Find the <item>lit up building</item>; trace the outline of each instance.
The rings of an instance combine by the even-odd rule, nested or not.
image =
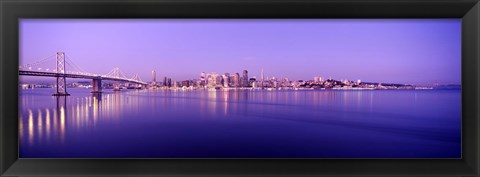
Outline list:
[[[243,87],[248,87],[250,86],[249,82],[248,78],[249,80],[248,76],[248,72],[249,71],[245,70],[243,71],[242,82],[243,86],[242,84]]]
[[[152,85],[156,85],[156,71],[154,70],[152,70]]]
[[[190,85],[190,83],[187,79],[186,81],[182,81],[181,84],[182,88],[184,85],[185,87],[189,87]]]
[[[223,87],[227,88],[228,87],[229,87],[230,80],[229,73],[224,73],[226,74],[222,75],[223,79]]]
[[[223,87],[223,83],[222,85],[223,81],[223,77],[220,75],[216,75],[215,80],[215,87]]]
[[[204,72],[203,71],[200,75],[200,84],[199,82],[200,86],[206,86],[206,73]]]
[[[248,82],[248,85],[253,87],[255,85],[252,85],[256,82],[256,78],[250,78]]]
[[[213,73],[209,74],[207,76],[207,86],[208,88],[212,88],[216,87],[217,83],[216,84],[217,80],[216,82],[217,78],[217,74]]]
[[[171,87],[172,86],[172,82],[171,78],[168,78],[166,81],[166,86]],[[165,78],[166,78],[166,77],[165,76]]]
[[[261,75],[260,86],[263,90],[264,87],[264,71],[263,66],[261,70]]]
[[[233,86],[236,87],[240,87],[240,77],[239,73],[235,73],[233,77]]]

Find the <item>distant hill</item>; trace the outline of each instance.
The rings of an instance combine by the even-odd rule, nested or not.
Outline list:
[[[439,85],[432,87],[435,89],[461,89],[461,85],[455,84],[449,84],[447,85]]]

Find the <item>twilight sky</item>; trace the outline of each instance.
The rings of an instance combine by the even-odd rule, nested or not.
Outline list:
[[[105,20],[93,19],[85,20],[21,19],[20,24],[20,66],[54,55],[58,51],[63,51],[77,65],[88,72],[105,74],[115,67],[119,67],[128,77],[137,72],[144,81],[151,81],[151,70],[156,70],[158,79],[166,76],[178,81],[188,79],[198,78],[201,72],[232,73],[241,73],[245,69],[249,71],[249,76],[259,78],[262,66],[266,76],[287,77],[292,80],[311,79],[315,76],[322,76],[327,78],[396,83],[416,84],[449,83],[459,84],[461,80],[461,19],[328,19],[306,20],[232,20],[207,19],[201,20],[186,19],[178,20],[151,20],[141,19]],[[52,60],[51,69],[55,66]]]

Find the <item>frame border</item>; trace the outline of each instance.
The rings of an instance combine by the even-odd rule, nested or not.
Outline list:
[[[170,0],[102,0],[98,1],[90,0],[38,0],[0,0],[0,74],[0,176],[153,176],[316,176],[455,176],[479,176],[480,166],[479,114],[480,84],[479,80],[480,18],[480,0],[297,0]],[[18,63],[19,25],[17,20],[21,18],[220,18],[224,19],[247,18],[276,18],[298,19],[307,18],[462,18],[462,159],[18,159],[18,115]]]

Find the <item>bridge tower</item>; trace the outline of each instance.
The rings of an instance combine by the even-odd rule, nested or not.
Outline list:
[[[56,57],[56,74],[57,72],[56,79],[57,83],[56,84],[56,93],[53,94],[53,96],[69,96],[69,95],[66,89],[67,85],[66,85],[65,66],[65,53],[63,52],[57,52]]]

